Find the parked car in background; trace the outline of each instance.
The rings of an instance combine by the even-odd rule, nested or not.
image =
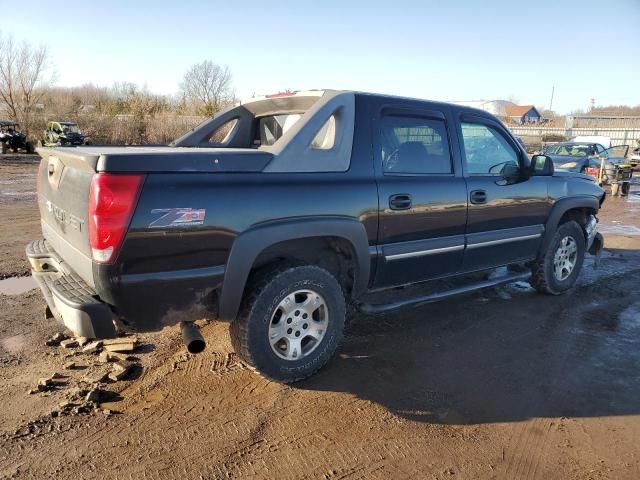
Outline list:
[[[23,150],[27,153],[33,153],[34,149],[32,143],[28,141],[26,135],[19,131],[19,126],[16,122],[8,120],[0,120],[0,136],[1,150],[3,154],[7,153],[10,150],[17,153],[19,150]]]
[[[598,143],[576,142],[561,142],[556,144],[546,145],[543,150],[544,154],[552,158],[555,169],[562,171],[566,171],[578,173],[584,173],[597,179],[601,179],[600,171],[603,159],[606,164],[623,164],[628,151],[628,146],[624,145],[607,148]],[[603,183],[607,181],[606,175],[603,171]]]
[[[75,122],[65,121],[49,121],[43,137],[43,145],[48,147],[61,146],[77,146],[85,144],[85,139],[81,131]]]

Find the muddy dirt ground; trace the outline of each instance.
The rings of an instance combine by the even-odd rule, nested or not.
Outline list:
[[[43,318],[44,303],[37,289],[0,298],[0,478],[310,478],[624,479],[640,479],[640,252],[640,195],[633,193],[627,198],[608,199],[600,218],[607,246],[598,271],[588,259],[576,289],[561,297],[540,296],[520,283],[383,317],[357,317],[336,358],[315,377],[291,387],[263,380],[243,367],[232,352],[225,324],[201,323],[208,342],[205,353],[195,356],[185,353],[176,327],[153,335],[138,335],[138,345],[128,358],[135,366],[123,380],[101,382],[96,403],[87,403],[83,397],[110,364],[101,363],[97,353],[45,345],[45,341],[63,328]],[[25,156],[0,156],[0,278],[20,276],[29,271],[23,253],[24,243],[39,236],[39,221],[35,206],[35,159]],[[54,373],[61,374],[43,392],[27,393]]]

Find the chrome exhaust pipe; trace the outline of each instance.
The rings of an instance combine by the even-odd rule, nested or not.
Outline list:
[[[183,341],[186,347],[188,352],[193,354],[200,353],[205,349],[206,344],[204,338],[200,332],[197,326],[192,322],[181,322],[181,330]]]

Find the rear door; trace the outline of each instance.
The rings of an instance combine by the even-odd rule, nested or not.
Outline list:
[[[521,173],[527,164],[525,153],[500,123],[489,118],[464,113],[461,117],[459,133],[469,200],[465,255],[463,265],[463,271],[479,270],[535,258],[541,239],[550,205],[548,200],[547,177],[529,177]]]
[[[459,162],[458,150],[453,148],[450,132],[450,112],[448,107],[425,103],[424,105],[412,103],[380,104],[373,124],[374,154],[380,204],[379,227],[379,254],[375,282],[376,287],[399,285],[448,275],[457,272],[462,265],[467,204],[466,189]]]

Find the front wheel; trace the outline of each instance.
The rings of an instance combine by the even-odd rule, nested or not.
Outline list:
[[[555,295],[559,295],[574,286],[583,263],[586,247],[586,240],[581,226],[576,221],[569,221],[559,226],[543,256],[533,264],[532,269],[531,285],[540,292]]]
[[[346,310],[342,288],[333,275],[320,267],[307,265],[273,271],[256,279],[243,303],[238,317],[231,325],[231,340],[236,351],[245,362],[263,376],[284,383],[299,381],[312,375],[329,361],[335,352],[343,334]]]

